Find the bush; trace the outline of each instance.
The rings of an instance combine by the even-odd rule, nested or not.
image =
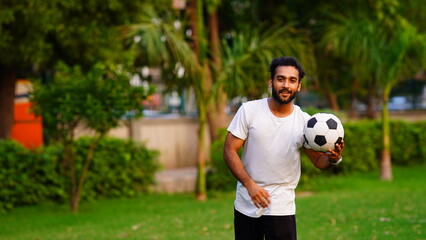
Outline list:
[[[10,140],[0,140],[0,195],[0,211],[11,209],[17,206],[30,205],[39,203],[48,200],[62,203],[68,200],[66,188],[69,180],[63,175],[61,166],[62,150],[57,146],[48,146],[31,151],[26,149],[17,142]],[[145,147],[141,146],[134,142],[110,138],[105,138],[95,151],[94,156],[83,192],[83,199],[90,200],[102,197],[131,197],[139,193],[145,193],[150,191],[150,186],[153,182],[155,173],[159,167],[157,160],[158,152],[149,150]],[[82,168],[83,160],[91,140],[87,138],[82,138],[76,141],[77,171]]]
[[[0,162],[1,166],[0,173],[0,208],[5,209],[13,208],[16,202],[29,203],[35,202],[40,197],[36,195],[29,196],[23,199],[20,197],[24,197],[24,191],[32,192],[32,187],[28,186],[30,183],[27,169],[32,169],[31,158],[29,155],[27,150],[17,143],[13,141],[0,140],[0,151],[1,157]]]
[[[132,197],[141,192],[146,193],[150,191],[150,186],[154,183],[155,177],[155,173],[159,168],[157,161],[158,151],[152,151],[140,146],[132,141],[124,141],[119,139],[107,138],[102,140],[95,150],[94,157],[89,169],[87,177],[82,195],[83,199],[87,199],[91,200],[101,197]],[[78,161],[76,165],[82,167],[83,163],[83,159],[86,154],[92,139],[88,138],[80,138],[76,143],[76,150],[78,157]]]
[[[421,135],[426,130],[424,126],[426,124],[414,123],[416,124],[400,121],[395,122],[391,122],[391,151],[392,163],[397,165],[406,166],[422,163],[424,160],[424,156],[421,149],[423,144],[415,144],[417,143],[421,143]]]
[[[299,184],[307,184],[311,178],[320,174],[332,175],[341,174],[349,174],[357,172],[366,172],[379,169],[379,164],[382,145],[382,140],[381,123],[377,121],[344,122],[345,134],[345,140],[344,161],[338,166],[325,171],[317,170],[302,149],[301,160],[302,173]],[[391,153],[392,163],[396,165],[404,166],[416,164],[424,164],[426,161],[426,145],[421,143],[426,143],[426,122],[420,122],[412,123],[401,121],[391,121]],[[225,134],[212,143],[211,158],[211,168],[208,174],[208,185],[209,189],[220,190],[230,190],[235,188],[235,179],[229,171],[222,158]]]
[[[43,152],[39,153],[25,149],[22,145],[14,141],[8,140],[0,140],[0,192],[0,210],[10,209],[16,206],[34,204],[49,198],[63,199],[64,193],[61,187],[61,177],[55,169],[55,155],[49,147]]]
[[[426,163],[426,121],[422,121],[424,122],[420,122],[414,123],[415,128],[416,128],[415,132],[417,135],[417,137],[416,142],[419,143],[418,146],[418,150],[421,156],[419,160],[422,160],[422,163]]]
[[[207,188],[210,190],[232,190],[236,188],[236,182],[237,182],[235,178],[229,170],[223,158],[223,151],[224,141],[227,134],[227,129],[221,129],[218,135],[218,140],[214,141],[211,146],[211,164],[208,170],[206,178],[207,178]]]
[[[361,122],[347,123],[344,124],[345,130],[345,138],[344,161],[336,168],[340,170],[339,172],[343,173],[364,172],[378,169],[379,165],[379,156],[382,143],[380,123],[376,121],[359,121]]]

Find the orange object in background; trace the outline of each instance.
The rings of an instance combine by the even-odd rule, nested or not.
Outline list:
[[[11,137],[17,141],[21,143],[28,148],[35,148],[43,144],[42,133],[42,124],[41,117],[38,117],[31,113],[30,112],[31,107],[32,103],[16,103],[14,111],[14,124],[12,130]]]
[[[19,142],[28,148],[35,148],[40,146],[43,144],[42,129],[42,119],[31,112],[31,108],[32,104],[28,99],[28,93],[31,87],[31,83],[27,80],[23,79],[17,80],[17,88],[15,100],[14,113],[14,124],[12,129],[11,138]]]

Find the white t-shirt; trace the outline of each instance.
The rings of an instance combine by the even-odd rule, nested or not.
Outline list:
[[[242,160],[244,167],[252,179],[258,184],[266,189],[271,195],[271,203],[262,215],[295,215],[295,195],[294,190],[297,186],[301,174],[300,161],[300,149],[303,145],[304,141],[303,133],[305,124],[308,120],[310,116],[295,105],[293,111],[289,116],[282,118],[276,117],[270,110],[268,105],[267,98],[247,102],[242,105],[234,117],[227,130],[235,136],[245,141],[243,149]],[[238,181],[235,204],[235,209],[244,214],[251,217],[257,217],[256,212],[257,208],[253,203],[246,188]]]

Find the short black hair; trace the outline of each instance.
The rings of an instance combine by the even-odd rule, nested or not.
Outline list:
[[[287,56],[282,56],[284,57],[280,57],[273,59],[269,67],[269,70],[271,75],[270,79],[273,79],[275,75],[276,68],[279,66],[292,66],[296,68],[299,72],[299,83],[301,80],[305,75],[304,69],[303,68],[300,64],[296,58]]]

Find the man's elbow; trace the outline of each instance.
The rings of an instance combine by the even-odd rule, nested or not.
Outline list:
[[[332,166],[332,165],[327,163],[327,164],[322,163],[322,164],[317,163],[319,164],[314,164],[318,169],[322,170],[326,170],[331,168]]]
[[[230,154],[229,151],[230,150],[225,147],[223,153],[223,158],[226,164],[228,162]]]

